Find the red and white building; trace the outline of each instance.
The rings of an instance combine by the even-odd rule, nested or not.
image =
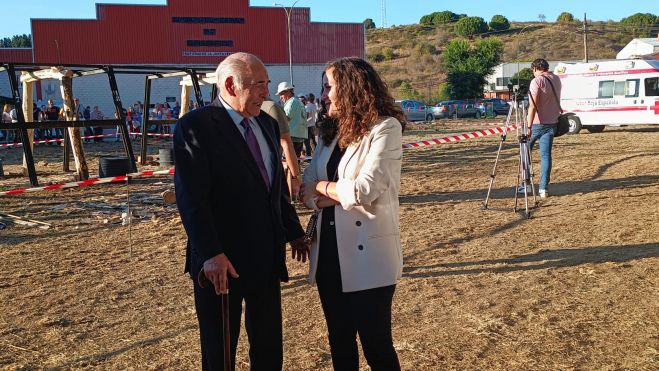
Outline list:
[[[23,62],[77,64],[166,65],[215,67],[227,55],[237,52],[249,52],[260,57],[268,69],[272,83],[270,89],[273,96],[278,82],[289,80],[288,25],[285,9],[278,7],[251,7],[248,0],[168,0],[166,5],[138,5],[96,4],[96,19],[31,19],[33,49],[0,49],[0,62]],[[310,22],[310,8],[292,8],[290,16],[291,56],[296,94],[318,93],[321,85],[321,73],[326,62],[338,57],[352,56],[365,57],[365,36],[363,23],[330,23]],[[79,97],[83,105],[99,105],[104,112],[112,112],[113,108],[106,76],[76,77],[74,84],[74,94]],[[117,75],[120,93],[125,106],[144,99],[144,79],[133,76]],[[151,102],[162,102],[168,97],[176,96],[180,91],[177,79],[162,79],[154,82]],[[44,103],[47,99],[61,100],[58,81],[43,81],[35,99]],[[0,76],[0,95],[9,95],[6,76]],[[208,99],[209,88],[204,88],[204,99]]]

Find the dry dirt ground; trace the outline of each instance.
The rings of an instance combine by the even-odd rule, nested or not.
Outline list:
[[[405,269],[394,298],[393,329],[395,343],[403,370],[659,370],[659,127],[644,127],[608,128],[602,133],[565,136],[555,140],[551,198],[543,199],[528,220],[512,210],[518,146],[510,135],[503,149],[488,211],[481,209],[500,139],[499,135],[405,151],[400,202]],[[0,211],[53,224],[49,231],[10,223],[0,234],[0,369],[157,369],[188,370],[199,369],[198,333],[189,278],[183,272],[185,236],[174,206],[164,205],[159,198],[160,191],[171,189],[171,176],[134,181],[130,184],[105,185],[0,197]],[[285,370],[331,370],[326,329],[316,289],[305,282],[307,265],[290,261],[291,282],[282,285],[285,347]],[[41,183],[71,181],[72,175],[62,173],[60,147],[44,146],[37,148],[37,160],[50,162],[37,167]],[[473,121],[457,125],[414,126],[405,136],[405,142],[483,128],[482,122]],[[3,190],[27,185],[25,178],[18,176],[20,150],[1,150],[6,176],[0,183]],[[94,174],[99,154],[118,153],[115,143],[86,146]],[[137,218],[131,225],[121,225],[119,216],[126,206],[127,191]],[[237,361],[239,370],[248,370],[247,345],[242,332]],[[298,209],[304,224],[310,212]],[[536,183],[539,168],[535,151]],[[151,150],[169,145],[163,141]]]

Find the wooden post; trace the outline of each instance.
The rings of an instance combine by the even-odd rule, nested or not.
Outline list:
[[[190,86],[186,84],[183,84],[181,90],[181,108],[180,112],[179,117],[181,117],[185,114],[190,111]]]
[[[72,148],[76,167],[76,180],[85,180],[89,179],[89,173],[87,164],[85,158],[80,132],[77,127],[68,127],[67,131],[69,138],[69,142]],[[61,91],[63,99],[63,107],[67,121],[77,121],[78,119],[74,106],[72,88],[72,78],[73,72],[69,70],[62,71],[61,82]]]
[[[34,85],[34,81],[22,81],[23,90],[22,95],[23,93],[22,106],[26,122],[30,122],[34,121],[33,99]],[[34,150],[34,129],[27,129],[28,139],[29,144],[32,151]],[[23,159],[23,174],[28,174],[27,160],[24,154]],[[22,73],[23,74],[27,73],[24,70]]]

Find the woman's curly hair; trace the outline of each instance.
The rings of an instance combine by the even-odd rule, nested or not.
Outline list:
[[[370,130],[379,117],[386,116],[397,118],[401,125],[401,130],[405,129],[406,121],[402,109],[396,104],[387,87],[373,67],[365,60],[355,57],[335,59],[327,64],[326,71],[331,71],[336,85],[331,88],[336,89],[336,101],[331,102],[338,114],[339,127],[338,131],[340,147],[344,148],[351,144],[359,142]]]
[[[328,112],[328,108],[325,103],[324,99],[322,99],[323,93],[321,93],[321,97],[319,99],[319,109],[316,124],[318,131],[319,136],[327,146],[335,139],[338,131],[338,122],[335,118],[329,117]],[[326,75],[326,71],[323,71],[321,78],[321,82],[323,82]],[[325,88],[324,83],[321,87],[321,92],[324,92]]]

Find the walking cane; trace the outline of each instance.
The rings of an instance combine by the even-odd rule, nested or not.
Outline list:
[[[229,317],[229,294],[227,293],[225,294],[220,294],[221,299],[222,313],[223,341],[224,349],[223,348],[224,356],[224,371],[232,371],[231,362],[230,340]],[[197,279],[198,283],[201,288],[205,288],[209,284],[213,284],[205,275],[203,268],[198,275]]]

